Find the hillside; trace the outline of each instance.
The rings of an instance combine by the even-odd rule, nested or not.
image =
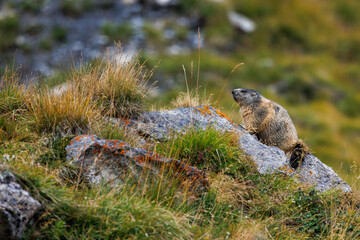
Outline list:
[[[201,87],[200,93],[214,94],[215,105],[219,106],[235,120],[240,121],[236,108],[229,93],[231,89],[240,87],[256,89],[266,97],[278,102],[288,110],[296,125],[301,138],[305,140],[317,156],[340,172],[341,176],[350,182],[357,178],[352,171],[357,169],[360,139],[360,123],[358,107],[360,103],[358,62],[360,58],[359,48],[360,30],[356,27],[360,21],[356,9],[360,6],[356,0],[339,1],[269,1],[265,4],[260,1],[162,1],[96,1],[46,1],[40,0],[34,1],[21,0],[17,1],[4,1],[1,6],[0,35],[1,66],[21,65],[24,73],[38,73],[56,83],[62,82],[67,78],[63,71],[73,64],[77,65],[82,57],[85,61],[101,56],[101,49],[111,46],[114,40],[122,42],[128,54],[133,54],[142,48],[144,60],[149,67],[158,66],[150,81],[158,81],[158,90],[152,103],[160,108],[175,100],[179,87],[185,91],[183,64],[186,70],[189,86],[195,87],[198,79]],[[244,32],[230,23],[229,16],[230,11],[242,14],[250,19],[256,25],[254,31]],[[199,43],[198,26],[200,30],[200,65],[198,47]]]
[[[127,63],[107,58],[100,62],[92,62],[70,72],[65,88],[60,92],[46,84],[26,85],[19,83],[19,75],[9,70],[2,76],[4,80],[0,93],[1,173],[12,172],[22,188],[29,192],[42,206],[29,227],[24,232],[23,239],[246,239],[305,239],[357,239],[360,235],[358,186],[352,184],[353,192],[345,192],[335,188],[320,191],[313,185],[299,183],[291,171],[261,172],[256,167],[253,160],[236,145],[240,136],[230,131],[226,132],[210,127],[204,129],[188,128],[181,135],[175,134],[165,135],[166,131],[157,131],[165,140],[156,140],[144,130],[148,121],[130,128],[132,119],[141,116],[148,107],[149,88],[146,83],[151,75],[136,58]],[[189,93],[178,97],[176,105],[198,104],[200,97]],[[97,143],[80,143],[89,137],[77,135],[90,133],[109,140],[101,140]],[[235,124],[219,110],[214,111],[231,124]],[[0,176],[0,184],[2,188],[10,178]],[[199,112],[205,116],[210,115],[208,106]],[[117,157],[127,156],[125,163],[116,162]],[[121,170],[130,161],[136,162],[127,169]],[[95,141],[95,136],[90,134],[90,140]],[[145,165],[153,161],[161,163]],[[0,223],[0,231],[5,227]]]
[[[25,229],[22,239],[358,239],[360,235],[359,197],[360,133],[360,70],[358,66],[360,56],[359,1],[353,0],[311,1],[307,0],[279,1],[196,0],[159,1],[155,0],[138,1],[92,0],[37,1],[18,0],[0,2],[0,188],[16,179],[17,183],[43,206]],[[320,191],[317,186],[300,182],[296,170],[282,170],[267,174],[259,171],[253,158],[238,146],[239,135],[213,128],[202,129],[190,128],[180,134],[169,134],[165,139],[157,139],[144,130],[147,124],[137,125],[138,130],[131,129],[133,119],[138,119],[148,111],[163,111],[181,107],[214,106],[227,119],[235,124],[243,122],[231,94],[231,90],[239,87],[254,89],[287,109],[301,138],[309,145],[312,154],[330,167],[351,186],[352,192],[344,192],[338,189]],[[125,169],[120,181],[106,169],[101,173],[110,176],[110,182],[99,180],[89,181],[82,168],[74,164],[66,148],[75,142],[74,138],[91,133],[108,143],[126,146],[125,151],[137,148],[146,153],[146,158],[159,155],[162,160],[170,158],[183,172],[170,172],[169,176],[152,165],[142,174],[128,175]],[[192,187],[190,179],[202,179],[200,186]],[[160,178],[148,176],[148,171],[160,172]],[[139,156],[136,161],[142,164],[146,161]]]

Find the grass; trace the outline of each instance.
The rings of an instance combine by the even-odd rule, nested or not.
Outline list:
[[[79,17],[83,12],[91,10],[94,6],[93,7],[93,2],[90,0],[82,0],[78,1],[72,0],[65,0],[61,2],[60,8],[63,13],[72,17]]]
[[[67,37],[67,31],[65,27],[59,26],[58,25],[56,26],[52,29],[52,36],[54,40],[61,42],[65,42]]]
[[[89,190],[84,190],[79,197],[79,192],[75,191],[72,193],[82,199],[75,199],[75,204],[80,204],[75,208],[71,204],[63,202],[56,205],[54,209],[50,209],[56,214],[49,215],[45,214],[41,216],[38,228],[34,228],[28,231],[27,237],[41,239],[89,239],[87,238],[95,239],[99,238],[114,239],[122,238],[129,239],[145,238],[150,239],[158,239],[181,238],[189,239],[190,232],[185,227],[184,217],[156,204],[151,202],[145,198],[140,198],[135,195],[116,188],[101,187]]]
[[[92,98],[84,92],[73,88],[71,88],[63,93],[56,95],[47,88],[38,90],[34,89],[28,92],[27,101],[28,114],[32,124],[38,133],[49,132],[56,132],[60,131],[66,133],[85,132],[90,129],[92,124],[99,120],[100,116],[100,112],[92,101]]]
[[[27,229],[24,239],[157,239],[359,239],[360,230],[358,172],[350,167],[358,160],[360,139],[358,111],[359,95],[354,89],[358,88],[359,33],[357,27],[356,0],[327,2],[293,1],[290,8],[289,2],[270,1],[265,4],[261,1],[225,1],[221,3],[181,0],[181,12],[190,13],[201,21],[205,42],[212,50],[202,49],[198,73],[207,83],[198,83],[192,76],[180,95],[177,87],[183,84],[183,69],[193,69],[193,61],[199,59],[198,51],[168,57],[163,51],[144,63],[120,53],[107,53],[106,59],[93,61],[60,73],[40,86],[31,86],[25,92],[16,75],[4,73],[0,94],[0,163],[16,173],[25,188],[44,205],[44,210],[32,228]],[[143,147],[135,132],[102,121],[108,117],[129,118],[138,116],[147,109],[150,72],[145,70],[145,65],[152,67],[159,63],[159,59],[163,60],[159,65],[157,77],[162,85],[169,76],[174,80],[174,89],[166,92],[167,97],[161,96],[163,106],[184,107],[210,103],[199,92],[202,86],[209,93],[216,93],[215,97],[226,113],[233,111],[234,107],[230,92],[233,87],[255,88],[269,98],[282,104],[289,112],[297,127],[300,137],[306,140],[319,158],[339,170],[343,164],[342,177],[351,182],[354,192],[345,194],[337,191],[319,193],[310,187],[300,185],[291,178],[280,174],[260,175],[251,163],[235,145],[236,138],[230,134],[220,133],[213,129],[189,129],[181,135],[172,137],[170,141],[156,144],[154,150],[166,156],[180,159],[207,171],[211,189],[199,196],[186,195],[172,188],[178,183],[168,180],[156,184],[134,185],[131,179],[123,185],[115,187],[107,185],[92,187],[86,184],[77,170],[66,162],[64,149],[75,132],[94,132],[103,138],[123,140],[134,146]],[[227,10],[233,7],[238,12],[250,17],[257,25],[257,30],[250,34],[241,33],[227,23]],[[13,46],[19,27],[17,16],[0,20],[0,33],[8,38],[1,38],[0,50]],[[76,18],[86,11],[86,1],[63,1],[62,12]],[[111,39],[126,39],[133,34],[128,26],[109,25],[102,31]],[[143,30],[151,44],[168,43],[157,29],[145,22]],[[51,37],[57,41],[66,41],[66,31],[60,30]],[[56,95],[54,89],[60,82],[69,87]],[[48,51],[54,43],[44,41],[42,48]],[[185,39],[186,31],[181,29],[179,39]],[[240,62],[245,62],[241,68],[233,70]],[[3,158],[4,153],[15,158]],[[222,96],[218,89],[224,89]]]
[[[31,85],[24,91],[13,76],[6,72],[3,78],[5,84],[0,93],[0,112],[4,114],[10,114],[22,106],[24,109],[20,117],[26,118],[28,123],[38,134],[47,133],[61,133],[65,134],[76,133],[83,133],[95,130],[101,125],[103,116],[128,118],[137,116],[147,108],[147,96],[149,89],[147,82],[148,77],[151,76],[151,71],[146,71],[145,67],[136,58],[123,55],[119,48],[116,52],[118,59],[114,60],[109,52],[106,59],[81,65],[78,69],[74,68],[47,81],[42,81],[39,86]],[[52,86],[59,82],[64,85]],[[122,63],[123,59],[128,62]]]
[[[90,95],[103,109],[103,113],[109,116],[126,118],[137,117],[140,113],[146,109],[147,100],[147,96],[149,92],[148,79],[152,76],[152,71],[146,70],[144,65],[137,60],[137,56],[128,56],[118,49],[113,57],[109,51],[104,60],[100,60],[99,62],[94,62],[89,65],[84,65],[78,73],[74,74],[73,79],[76,86],[80,89],[84,89],[87,95]]]
[[[213,128],[210,127],[206,129],[197,129],[191,128],[186,130],[185,134],[178,136],[176,134],[172,137],[173,139],[156,146],[156,149],[160,154],[170,156],[176,159],[183,159],[191,165],[194,165],[207,170],[218,172],[223,170],[232,172],[234,173],[240,171],[240,167],[247,168],[239,163],[238,159],[241,159],[243,154],[236,145],[236,137],[230,133],[220,133]]]
[[[104,23],[101,28],[101,32],[106,36],[112,41],[118,41],[125,42],[129,40],[132,36],[134,33],[132,26],[128,24],[115,24],[108,22],[109,23]]]
[[[11,69],[7,68],[2,76],[0,84],[0,141],[3,141],[11,139],[23,140],[31,136],[29,129],[29,127],[24,120],[24,113],[26,110],[26,104],[24,94],[23,96],[24,86],[20,82],[20,75],[15,71]]]
[[[17,15],[9,13],[4,16],[3,15],[0,19],[0,35],[2,36],[0,39],[0,51],[4,51],[7,49],[15,46],[15,41],[18,34],[19,28],[19,19]],[[12,11],[10,10],[9,10],[7,11]]]
[[[121,66],[107,60],[82,65],[77,69],[72,69],[69,74],[65,74],[69,88],[55,94],[45,82],[38,86],[29,86],[25,92],[19,83],[17,77],[9,72],[2,76],[6,81],[1,90],[2,114],[17,112],[26,119],[17,123],[23,126],[32,126],[31,131],[35,131],[34,137],[29,139],[7,138],[0,144],[0,154],[14,156],[9,158],[1,158],[0,164],[16,174],[22,186],[43,204],[44,208],[32,227],[26,230],[24,238],[31,239],[197,239],[205,238],[212,239],[266,238],[283,239],[357,239],[360,234],[360,217],[358,213],[359,200],[356,186],[355,192],[346,194],[336,191],[320,193],[310,187],[299,185],[295,180],[280,173],[260,175],[251,161],[236,146],[237,138],[230,133],[222,133],[212,128],[200,129],[189,128],[183,134],[173,135],[170,141],[158,143],[153,147],[156,152],[166,156],[184,160],[188,163],[206,171],[210,181],[210,188],[201,195],[190,194],[177,189],[178,179],[165,175],[162,180],[156,181],[145,180],[142,185],[129,176],[122,185],[112,186],[105,183],[99,186],[89,186],[76,168],[67,164],[65,147],[76,132],[75,129],[86,129],[106,138],[119,139],[136,145],[139,141],[134,132],[102,121],[98,115],[106,113],[112,116],[110,109],[103,101],[117,99],[111,89],[119,85],[131,93],[143,95],[146,84],[133,76],[144,76],[142,65],[133,66],[134,60]],[[355,123],[342,126],[342,134],[356,134],[358,127]],[[121,79],[122,83],[114,83],[115,79]],[[95,80],[102,86],[94,86]],[[130,86],[140,88],[135,91]],[[142,72],[134,75],[135,70]],[[9,120],[8,115],[2,119]]]

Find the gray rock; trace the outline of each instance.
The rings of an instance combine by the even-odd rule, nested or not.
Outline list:
[[[75,138],[71,141],[70,145],[66,147],[67,153],[67,159],[73,164],[78,165],[86,181],[91,184],[98,184],[105,182],[116,184],[122,183],[130,176],[136,179],[140,183],[146,181],[150,181],[154,178],[162,178],[164,174],[169,173],[185,186],[195,193],[201,193],[204,189],[208,188],[209,183],[205,173],[180,161],[169,158],[163,157],[159,155],[141,148],[133,148],[119,140],[109,140],[101,139],[94,135],[83,135]]]
[[[155,140],[164,141],[169,140],[169,133],[184,133],[187,128],[195,127],[205,130],[207,127],[212,126],[222,131],[226,131],[235,130],[246,135],[246,132],[243,127],[233,122],[223,113],[217,108],[205,106],[197,106],[199,107],[179,108],[166,111],[145,112],[138,120],[129,120],[125,122],[120,119],[111,119],[112,122],[125,125],[130,128],[135,129],[142,135],[147,136]]]
[[[30,222],[33,217],[41,208],[41,204],[36,200],[31,197],[28,192],[23,190],[19,184],[17,183],[15,177],[11,173],[7,172],[0,172],[0,239],[12,239],[21,238],[24,232],[26,225]]]
[[[192,127],[206,129],[209,125],[221,131],[233,131],[240,135],[239,143],[239,147],[246,154],[253,159],[260,173],[272,173],[279,171],[286,173],[296,178],[299,182],[312,185],[319,191],[325,191],[334,188],[339,188],[346,192],[351,191],[350,186],[337,175],[333,170],[311,154],[308,154],[301,165],[296,171],[292,169],[289,163],[289,159],[282,150],[273,146],[268,146],[258,141],[256,137],[250,134],[240,125],[233,122],[223,113],[217,108],[205,106],[200,106],[196,107],[181,108],[165,111],[146,112],[137,120],[125,121],[112,119],[112,121],[129,127],[135,129],[141,134],[155,140],[164,141],[169,140],[169,133],[184,133],[188,127]]]
[[[256,27],[256,24],[251,20],[245,16],[241,14],[237,13],[233,11],[231,11],[228,13],[228,17],[231,24],[236,28],[246,33],[249,33],[255,31]]]

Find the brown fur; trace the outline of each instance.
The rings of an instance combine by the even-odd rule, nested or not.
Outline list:
[[[286,110],[278,104],[265,98],[259,93],[253,90],[247,89],[235,89],[233,92],[233,96],[236,102],[240,103],[240,110],[246,130],[257,136],[259,140],[265,144],[278,147],[287,153],[292,153],[290,158],[294,161],[302,160],[304,155],[308,152],[308,147],[302,142],[304,141],[298,139],[297,132],[291,119]]]

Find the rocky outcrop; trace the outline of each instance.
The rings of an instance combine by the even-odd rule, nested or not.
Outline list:
[[[91,184],[98,184],[105,182],[116,184],[124,182],[127,176],[131,176],[139,182],[149,181],[154,178],[160,178],[164,176],[174,177],[180,182],[182,187],[186,187],[191,191],[195,193],[200,193],[206,189],[209,184],[204,172],[188,165],[180,161],[164,157],[140,148],[132,148],[127,144],[119,140],[109,140],[101,139],[94,135],[84,135],[74,138],[71,142],[66,148],[68,155],[67,159],[72,163],[78,166],[81,170],[86,181]]]
[[[24,232],[26,225],[30,222],[33,217],[41,208],[41,204],[36,200],[31,197],[28,192],[23,190],[19,184],[17,183],[15,177],[11,173],[7,172],[0,172],[0,239],[12,239],[21,238]]]
[[[339,188],[346,192],[351,191],[350,186],[339,177],[333,170],[311,154],[307,155],[298,169],[293,170],[289,163],[289,159],[282,150],[273,146],[268,146],[258,141],[256,137],[246,132],[242,126],[233,122],[220,110],[216,108],[207,106],[200,106],[196,107],[182,108],[165,111],[146,112],[137,120],[122,121],[113,119],[113,121],[126,126],[137,130],[141,135],[155,140],[166,141],[170,133],[183,133],[187,128],[192,127],[205,129],[210,126],[214,127],[220,131],[232,131],[240,136],[238,144],[245,154],[251,157],[257,166],[259,173],[272,173],[276,171],[280,171],[295,177],[299,182],[312,185],[319,191],[325,191],[334,188]]]

